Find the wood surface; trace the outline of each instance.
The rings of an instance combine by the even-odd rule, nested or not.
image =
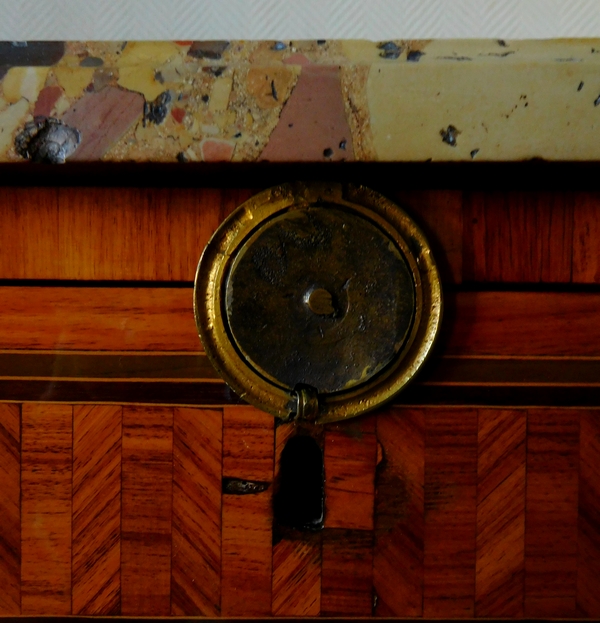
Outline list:
[[[377,616],[394,617],[421,617],[423,610],[423,582],[424,532],[425,514],[424,510],[425,458],[425,409],[391,409],[377,417],[377,438],[381,448],[381,460],[377,468],[375,520],[375,541],[373,571],[373,584],[377,599],[375,611]]]
[[[122,464],[121,567],[121,615],[158,615],[167,616],[171,614],[171,553],[173,453],[173,408],[125,407],[123,411]]]
[[[577,593],[577,545],[579,462],[579,413],[572,410],[555,410],[548,412],[531,410],[528,415],[527,428],[527,470],[525,540],[525,617],[577,617],[576,597]]]
[[[71,613],[72,585],[71,565],[72,561],[72,444],[73,406],[67,405],[23,404],[21,411],[21,615],[66,615]]]
[[[121,612],[121,472],[122,408],[117,406],[75,406],[73,410],[73,487],[72,530],[72,613],[83,615],[113,615]]]
[[[7,615],[19,615],[21,610],[21,447],[21,426],[20,409],[18,405],[0,405],[0,481],[1,485],[0,508],[0,613]]]
[[[221,566],[221,514],[223,413],[219,410],[176,408],[174,412],[173,451],[173,496],[171,614],[177,616],[218,616],[220,612],[221,597],[220,590]]]
[[[266,490],[247,494],[224,494],[222,500],[222,545],[221,610],[222,616],[269,616],[272,609],[272,508],[274,460],[274,419],[270,415],[250,407],[224,409],[223,426],[223,476],[248,481],[258,481],[267,485]]]
[[[430,409],[425,416],[425,510],[423,616],[428,618],[447,617],[454,618],[474,616],[475,590],[477,485],[477,411],[473,409]]]

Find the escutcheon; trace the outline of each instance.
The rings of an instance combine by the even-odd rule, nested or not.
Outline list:
[[[198,330],[206,353],[219,374],[242,399],[284,420],[296,418],[323,423],[349,418],[371,410],[392,399],[415,376],[431,350],[439,329],[442,311],[442,296],[439,276],[431,251],[421,230],[402,209],[378,193],[361,186],[320,183],[292,183],[265,190],[242,204],[220,225],[202,254],[195,279],[194,310]]]

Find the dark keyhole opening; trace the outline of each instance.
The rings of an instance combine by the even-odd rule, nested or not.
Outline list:
[[[312,437],[300,435],[294,437],[288,441],[282,452],[280,463],[280,478],[279,489],[274,498],[274,515],[277,525],[305,531],[313,531],[322,529],[324,516],[324,481],[323,458],[322,450]]]

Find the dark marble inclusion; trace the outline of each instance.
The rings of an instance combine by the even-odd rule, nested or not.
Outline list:
[[[18,42],[0,41],[0,80],[4,77],[10,67],[23,66],[51,66],[57,63],[63,57],[65,50],[65,43],[60,41],[38,41]]]

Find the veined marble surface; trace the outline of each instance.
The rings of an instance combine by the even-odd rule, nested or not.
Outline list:
[[[600,40],[537,41],[468,40],[394,41],[383,42],[332,40],[323,41],[101,42],[0,42],[0,162],[35,160],[175,162],[256,161],[505,161],[538,158],[553,160],[600,160]]]

